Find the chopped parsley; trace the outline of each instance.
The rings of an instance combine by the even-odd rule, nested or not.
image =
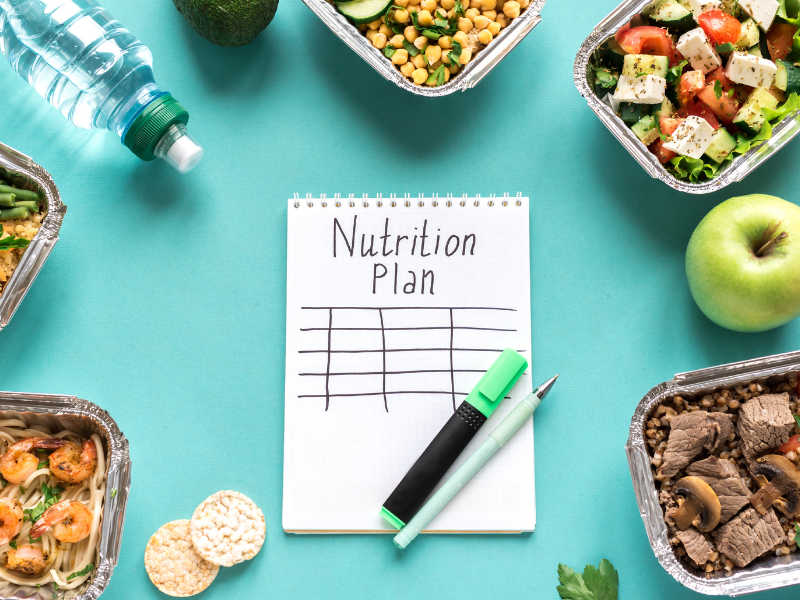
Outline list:
[[[449,60],[452,65],[458,65],[463,48],[459,42],[453,41],[451,50],[448,55]]]
[[[444,65],[442,64],[434,71],[430,75],[426,83],[429,84],[434,84],[441,87],[445,82]]]
[[[21,248],[25,248],[29,245],[30,241],[24,238],[13,236],[15,235],[9,235],[11,236],[1,239],[0,240],[0,251],[4,251],[12,249]]]
[[[39,520],[46,510],[58,502],[61,494],[64,490],[60,487],[56,486],[50,487],[44,482],[42,482],[41,488],[44,498],[33,509],[24,509],[24,520],[27,520],[34,524]]]
[[[794,415],[795,420],[798,426],[799,428],[800,426],[800,416],[796,415]]]
[[[794,540],[798,547],[799,549],[800,547],[800,524],[796,523],[795,524],[795,535]]]
[[[18,536],[16,536],[9,542],[9,546],[15,550],[17,550],[17,542]]]
[[[26,493],[26,490],[22,484],[19,485],[19,489],[22,495]]]
[[[117,490],[115,487],[111,492],[110,497],[113,498],[117,495]]]
[[[716,80],[714,84],[713,90],[715,95],[717,99],[720,99],[723,93],[723,89],[720,80]]]
[[[90,563],[83,569],[79,571],[72,573],[67,576],[67,582],[75,578],[84,576],[90,573],[94,569],[94,565]]]
[[[618,81],[618,76],[609,69],[603,68],[595,68],[595,78],[596,84],[601,86],[603,88],[611,88],[617,85]]]
[[[416,56],[420,51],[411,43],[406,39],[403,40],[403,45],[406,50],[407,50],[408,54],[412,57]]]
[[[45,460],[39,462],[37,468],[37,470],[50,467],[49,466],[49,459],[45,459]]]
[[[384,55],[388,58],[392,58],[396,51],[396,50],[393,46],[387,45],[384,49]]]
[[[735,90],[734,88],[730,88],[727,93],[728,98],[732,98],[735,94]]]
[[[735,51],[735,46],[731,43],[727,43],[716,46],[716,51],[719,53],[727,53]]]
[[[673,83],[681,77],[683,69],[688,64],[688,60],[684,60],[668,70],[665,78],[668,83]]]
[[[0,475],[0,489],[4,489],[8,483],[2,475]]]

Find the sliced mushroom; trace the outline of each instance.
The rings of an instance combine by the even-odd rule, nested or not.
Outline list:
[[[698,477],[686,476],[679,480],[674,486],[672,491],[680,505],[672,516],[678,528],[683,531],[693,524],[700,532],[709,532],[720,522],[721,507],[719,499],[715,492],[708,484]]]
[[[757,459],[751,466],[750,470],[760,489],[752,496],[751,503],[756,510],[763,515],[770,506],[774,506],[790,518],[800,515],[800,472],[791,461],[780,455],[767,455]]]

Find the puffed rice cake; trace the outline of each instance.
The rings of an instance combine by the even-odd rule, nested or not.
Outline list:
[[[227,567],[253,558],[259,551],[264,543],[266,528],[263,513],[250,498],[238,492],[228,490],[217,492],[202,502],[195,511],[191,520],[191,537],[196,551],[207,561],[214,564]]]
[[[176,597],[186,597],[198,594],[208,588],[218,574],[219,567],[204,560],[196,551],[192,543],[189,520],[176,520],[163,525],[150,539],[146,547],[144,559],[146,571],[152,582],[163,593]]]

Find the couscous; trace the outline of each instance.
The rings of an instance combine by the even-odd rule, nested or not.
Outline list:
[[[0,201],[4,206],[0,208],[0,224],[2,228],[0,236],[0,296],[4,292],[5,287],[18,265],[29,243],[38,232],[46,213],[45,204],[38,199],[38,193],[17,189],[10,183],[0,179]],[[25,199],[21,200],[17,197],[24,195]],[[15,195],[14,191],[20,192]]]

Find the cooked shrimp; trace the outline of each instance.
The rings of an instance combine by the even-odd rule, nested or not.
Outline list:
[[[89,536],[93,517],[92,512],[81,502],[69,500],[65,500],[57,503],[47,510],[33,526],[30,531],[31,539],[38,539],[51,527],[53,535],[58,540],[65,543],[74,543],[82,540]]]
[[[0,458],[0,473],[9,483],[21,483],[37,470],[39,462],[38,458],[29,451],[33,449],[54,449],[62,447],[66,442],[59,438],[30,437],[22,440],[10,446]]]
[[[44,572],[48,563],[42,549],[38,547],[30,545],[22,545],[15,550],[9,548],[7,556],[7,568],[31,575],[38,575]]]
[[[19,534],[24,515],[23,508],[18,500],[11,498],[0,498],[0,545],[8,544],[13,538]]]
[[[75,442],[67,441],[57,450],[50,455],[50,468],[53,475],[59,480],[68,484],[77,484],[91,476],[97,464],[97,453],[95,444],[91,441],[84,441],[81,447]]]

